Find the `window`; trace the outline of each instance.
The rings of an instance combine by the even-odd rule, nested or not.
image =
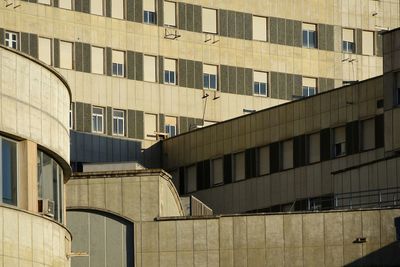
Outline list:
[[[218,75],[217,77],[218,70],[217,66],[204,64],[203,67],[203,88],[206,89],[217,90],[218,86],[218,81],[217,83]]]
[[[155,4],[155,0],[143,0],[144,19],[144,23],[152,24],[156,24],[156,19]]]
[[[293,140],[289,140],[284,142],[283,143],[283,168],[284,170],[288,169],[293,168]]]
[[[267,88],[268,80],[268,76],[266,72],[262,72],[254,71],[254,91],[254,95],[267,96],[268,96],[268,86]]]
[[[246,153],[242,152],[234,155],[234,173],[235,181],[239,181],[245,179],[245,154]]]
[[[125,124],[124,125],[125,117],[125,112],[121,110],[113,110],[113,135],[124,136],[124,132]]]
[[[144,58],[144,81],[152,82],[156,82],[156,57],[154,56],[145,55]]]
[[[51,1],[49,0],[38,0],[38,3],[48,5],[52,4],[51,3]]]
[[[362,54],[367,55],[371,55],[371,57],[374,53],[374,33],[370,31],[362,31]]]
[[[166,84],[170,84],[175,85],[176,83],[176,60],[172,59],[164,59],[164,83]]]
[[[314,78],[309,78],[303,77],[302,80],[302,96],[305,97],[311,96],[316,94],[317,92],[317,80]]]
[[[70,105],[69,116],[69,129],[73,129],[73,104]]]
[[[268,145],[263,147],[259,148],[258,152],[258,156],[259,174],[262,175],[268,174],[270,171],[270,153]]]
[[[221,157],[222,158],[213,159],[212,162],[212,179],[213,185],[223,184],[223,158]]]
[[[216,34],[217,32],[217,10],[214,9],[202,8],[202,31],[206,33],[211,33]]]
[[[395,80],[396,78],[396,85],[394,93],[394,105],[400,105],[400,72],[398,72],[394,75],[396,75]]]
[[[93,107],[92,110],[92,132],[97,133],[102,133],[104,132],[103,128],[104,122],[104,109],[100,107]]]
[[[319,133],[315,133],[308,136],[308,163],[314,163],[320,161],[320,135]]]
[[[177,133],[177,118],[175,117],[166,116],[165,119],[165,133],[169,134],[168,135],[168,137],[172,137],[176,135]]]
[[[72,9],[72,5],[71,0],[59,0],[59,7],[62,8],[71,10]]]
[[[91,0],[90,3],[91,14],[93,14],[103,16],[103,0]]]
[[[124,0],[112,0],[111,3],[111,15],[113,18],[124,19]]]
[[[5,34],[5,45],[8,47],[16,49],[18,48],[18,34],[14,32],[10,32],[6,31]]]
[[[125,53],[121,51],[112,50],[112,75],[115,76],[124,77],[124,73],[125,57]]]
[[[362,121],[361,125],[362,129],[362,146],[363,150],[367,150],[374,149],[375,147],[375,119],[373,118],[374,119],[370,119]]]
[[[172,27],[176,27],[176,3],[174,2],[164,1],[164,25],[170,26]]]
[[[343,52],[348,53],[353,53],[355,52],[354,35],[354,30],[350,29],[343,29],[343,42],[342,44],[343,48]]]
[[[96,47],[92,47],[91,50],[91,67],[92,73],[100,74],[104,74],[104,49],[102,48]]]
[[[253,16],[253,40],[266,41],[267,41],[267,18],[263,17]]]
[[[17,143],[10,140],[6,138],[0,137],[0,170],[2,182],[2,190],[0,191],[2,202],[8,204],[13,205],[17,205],[17,189],[18,185],[17,170]]]
[[[186,176],[185,174],[186,180],[186,193],[190,193],[196,191],[197,189],[197,172],[196,165],[193,165],[186,168]]]
[[[64,213],[63,204],[63,171],[59,164],[55,160],[45,153],[39,150],[37,154],[38,178],[38,196],[40,200],[48,200],[54,202],[54,219],[60,222],[63,222],[63,211]]]
[[[345,127],[339,127],[334,129],[334,153],[335,157],[338,157],[346,154],[346,134]]]
[[[156,136],[157,130],[157,115],[155,114],[145,114],[145,139],[150,140],[157,140],[157,134]]]
[[[316,25],[314,24],[303,23],[302,25],[303,33],[303,47],[310,48],[316,48],[317,46],[317,36]]]
[[[73,65],[73,44],[69,42],[61,41],[60,42],[60,68],[68,69],[72,69],[73,68],[72,63]]]
[[[51,46],[51,39],[39,37],[38,40],[39,52],[39,56],[38,54],[39,59],[48,65],[51,65],[52,62],[51,57],[51,51],[52,53]]]

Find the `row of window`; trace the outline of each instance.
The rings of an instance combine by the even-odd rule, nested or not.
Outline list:
[[[59,64],[60,68],[73,69],[74,47],[73,43],[59,40]],[[217,65],[203,64],[203,89],[218,90],[219,69]],[[111,75],[119,77],[125,77],[126,69],[126,52],[112,49],[111,56],[112,66]],[[91,72],[97,74],[105,74],[105,48],[93,46],[91,48]],[[268,73],[260,71],[253,71],[253,94],[259,96],[270,96],[268,88]],[[157,82],[157,57],[150,55],[144,55],[143,62],[144,75],[143,77],[144,81],[153,82]],[[163,74],[164,84],[177,85],[177,59],[163,58],[164,73]],[[48,38],[40,37],[38,39],[39,52],[38,56],[40,60],[49,65],[53,65],[52,52],[52,40]],[[302,96],[309,96],[317,93],[317,80],[313,78],[303,78],[303,89]],[[6,41],[6,45],[14,49],[18,49],[18,33],[5,31]]]
[[[218,33],[218,10],[202,7],[202,32],[216,34]],[[253,40],[266,41],[268,40],[268,17],[252,16]],[[302,29],[303,47],[312,48],[317,48],[318,46],[317,37],[318,33],[316,24],[302,23]],[[163,3],[164,26],[173,27],[177,27],[177,2],[165,1]],[[156,5],[155,0],[143,0],[143,23],[156,24],[157,22]],[[343,29],[342,40],[343,40],[342,47],[343,52],[348,53],[355,53],[354,30],[352,29]],[[362,31],[362,54],[369,55],[374,55],[374,33],[370,31]],[[124,0],[113,0],[111,3],[111,17],[122,19],[125,19]],[[91,0],[90,9],[90,13],[98,15],[104,15],[104,4],[103,0]],[[59,0],[59,7],[67,9],[72,9],[72,4],[71,0]],[[50,5],[52,0],[38,0],[39,3]]]
[[[359,150],[364,151],[383,146],[383,119],[381,115],[377,117],[359,122],[350,123],[345,126],[324,130],[320,132],[296,137],[292,139],[252,149],[198,163],[184,168],[180,173],[181,189],[184,193],[188,193],[214,186],[235,181],[240,181],[248,178],[265,175],[306,165],[359,152]]]
[[[37,164],[38,178],[37,182],[38,190],[38,196],[39,200],[49,200],[54,204],[54,208],[48,207],[50,209],[55,220],[63,223],[63,171],[59,164],[52,158],[45,153],[38,150],[37,155]],[[0,192],[2,202],[11,205],[18,206],[18,143],[10,139],[6,138],[0,136],[0,168],[2,188]]]
[[[91,115],[91,132],[98,134],[104,134],[106,126],[106,108],[97,106],[92,106]],[[112,128],[112,135],[117,136],[126,136],[126,114],[125,110],[112,109]],[[158,118],[157,114],[152,114],[146,113],[144,115],[145,139],[150,140],[157,140],[158,130]],[[164,126],[163,133],[170,137],[174,136],[178,133],[177,130],[177,117],[169,116],[164,116]],[[69,125],[70,129],[73,129],[74,115],[73,109],[71,104],[69,116]]]

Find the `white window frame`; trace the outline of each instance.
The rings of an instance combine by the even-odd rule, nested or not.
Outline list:
[[[268,73],[259,71],[254,71],[253,74],[254,79],[253,80],[253,95],[267,97],[269,96],[268,87]],[[255,76],[256,76],[257,73],[259,73],[263,75],[266,75],[266,82],[257,80]],[[266,93],[262,93],[261,90],[261,89],[264,84],[265,92]]]
[[[173,59],[166,58],[165,60],[164,58],[164,84],[175,85],[177,84],[177,79],[176,70],[177,60]],[[169,60],[174,61],[175,69],[173,70],[167,69],[165,66],[165,64],[167,60]],[[171,81],[171,77],[173,77],[173,81]],[[168,76],[168,80],[167,78]]]
[[[302,28],[303,47],[306,48],[316,48],[318,47],[317,40],[317,25],[308,23],[304,23],[302,24],[303,30]],[[314,36],[314,43],[313,45],[310,41],[312,36],[313,38]],[[315,29],[311,29],[311,27],[315,27]],[[308,30],[307,28],[308,25]]]
[[[125,77],[125,52],[116,50],[112,50],[112,76],[121,77]],[[114,54],[116,53],[122,53],[123,61],[122,63],[115,62]]]
[[[347,53],[354,54],[356,49],[356,46],[354,40],[354,29],[342,29],[342,51],[343,53]],[[352,41],[346,40],[345,40],[344,36],[346,31],[352,31],[353,37],[352,36]]]
[[[164,25],[168,27],[177,27],[177,18],[176,13],[177,15],[176,6],[177,8],[177,3],[172,1],[164,1]],[[173,8],[174,13],[172,14],[167,15],[166,8],[166,3],[168,3],[168,5],[174,5],[174,10]],[[169,23],[166,22],[170,20],[166,18],[172,17],[171,18],[171,20],[173,20],[173,22]],[[173,16],[173,19],[172,18]]]
[[[5,31],[5,46],[10,47],[8,48],[18,49],[19,38],[19,34],[16,32],[9,31]],[[15,37],[15,39],[14,41],[12,37]],[[15,44],[15,48],[14,46]]]
[[[317,87],[318,81],[316,78],[308,77],[303,77],[302,84],[302,97],[307,97],[312,96],[317,94]],[[316,82],[312,84],[314,85],[311,85],[311,80]]]
[[[125,134],[125,111],[123,110],[113,109],[112,120],[113,131],[113,135],[118,136],[124,136]],[[122,122],[122,129],[120,129],[120,122]]]
[[[92,132],[95,133],[99,133],[103,134],[104,132],[104,109],[103,107],[93,106],[92,107]],[[97,129],[95,129],[94,119],[97,123]],[[99,129],[98,122],[101,121],[101,129]],[[101,111],[101,113],[95,113],[95,110]]]
[[[218,66],[215,65],[203,64],[203,88],[205,89],[217,91],[218,89]],[[211,66],[216,68],[216,74],[213,73],[209,73],[205,70],[204,70],[206,66]],[[212,87],[211,84],[211,79],[214,79],[215,83],[215,87]]]

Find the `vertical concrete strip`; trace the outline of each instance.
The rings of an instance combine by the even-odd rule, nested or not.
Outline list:
[[[131,51],[127,51],[127,78],[133,80],[135,80],[135,52]]]
[[[252,18],[252,14],[245,13],[244,16],[244,39],[247,40],[252,40],[253,38],[253,29]]]
[[[91,72],[91,48],[90,44],[83,43],[82,46],[82,61],[83,71],[89,73]]]
[[[220,9],[219,12],[219,34],[222,36],[228,36],[228,11]]]
[[[224,65],[220,65],[220,88],[221,92],[225,92],[225,93],[229,92],[229,81],[228,66]]]
[[[38,58],[38,35],[36,34],[29,34],[29,53],[32,57],[37,58]]]
[[[184,3],[179,2],[178,5],[178,28],[184,30],[186,30],[186,4]]]
[[[112,76],[112,48],[108,47],[106,47],[105,52],[106,50],[105,63],[106,75],[111,76]]]
[[[178,76],[179,86],[184,87],[186,87],[187,86],[186,79],[187,74],[186,69],[186,60],[182,59],[179,59],[178,62]]]
[[[143,81],[143,54],[141,53],[135,52],[135,79],[139,81]]]
[[[202,10],[201,6],[195,5],[194,6],[194,32],[202,33]]]
[[[139,23],[143,23],[143,1],[141,0],[135,0],[134,3],[134,8],[135,16],[134,21]]]
[[[53,47],[54,51],[54,67],[55,67],[59,68],[60,66],[60,40],[58,39],[54,39],[54,49]]]
[[[198,89],[203,89],[203,66],[202,62],[196,61],[195,62],[195,88]]]

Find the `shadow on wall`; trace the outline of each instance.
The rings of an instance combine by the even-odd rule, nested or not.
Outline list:
[[[400,266],[400,217],[394,218],[394,223],[396,230],[396,241],[369,254],[349,264],[345,265],[350,267],[357,266]]]

